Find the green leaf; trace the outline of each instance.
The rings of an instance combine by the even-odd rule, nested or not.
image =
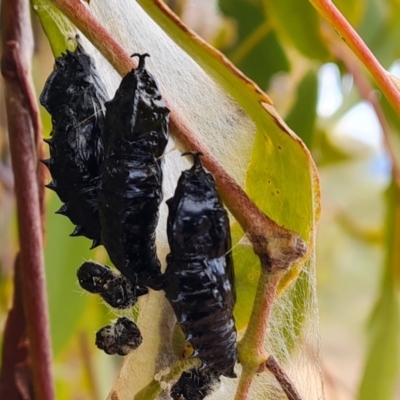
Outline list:
[[[386,9],[379,0],[370,0],[366,2],[366,11],[364,19],[357,30],[375,56],[383,66],[384,68],[388,68],[399,55],[400,41],[400,16],[398,12],[392,12]]]
[[[364,370],[358,400],[390,400],[394,399],[395,387],[398,382],[398,378],[400,362],[399,358],[400,350],[400,304],[399,293],[394,293],[386,288],[375,307],[373,315],[370,324],[371,332],[368,347],[368,353]]]
[[[311,147],[314,135],[315,123],[317,117],[316,112],[318,96],[318,81],[317,76],[313,70],[309,70],[303,77],[298,86],[296,100],[289,113],[286,117],[286,122],[302,139],[308,147]]]
[[[340,163],[350,160],[350,155],[342,149],[338,148],[332,141],[330,135],[330,130],[319,130],[315,135],[315,139],[313,145],[313,152],[317,161],[319,169],[322,167],[333,164]]]
[[[220,5],[222,10],[227,16],[235,18],[237,29],[237,40],[235,44],[226,54],[236,66],[263,88],[267,87],[270,79],[273,74],[289,70],[289,63],[285,53],[274,32],[272,32],[270,21],[267,20],[260,3],[255,3],[244,0],[220,0]],[[275,56],[270,57],[271,53]]]
[[[40,21],[44,31],[48,39],[55,57],[59,56],[67,49],[73,50],[75,47],[75,42],[68,40],[76,35],[76,29],[66,17],[54,6],[50,0],[31,0],[31,3],[34,10]]]
[[[267,118],[260,122],[247,175],[247,193],[264,212],[280,225],[299,233],[306,241],[310,244],[310,235],[314,228],[314,205],[312,201],[313,188],[311,164],[308,152],[289,133],[285,134],[274,121]]]
[[[364,0],[355,0],[351,1],[345,0],[335,0],[334,2],[336,6],[352,26],[356,27],[360,22],[364,16],[366,5]]]
[[[237,299],[234,311],[235,324],[238,331],[245,329],[248,323],[249,316],[252,310],[258,281],[260,274],[260,270],[259,259],[254,253],[251,246],[248,244],[240,244],[244,234],[240,226],[236,222],[231,229],[233,247],[232,245],[233,257],[235,264],[235,269],[236,291]],[[245,268],[239,268],[239,266],[245,266]]]
[[[400,202],[400,195],[399,190],[393,183],[388,193],[388,202],[389,210],[387,219],[386,258],[379,298],[375,306],[369,325],[369,339],[368,350],[358,398],[360,400],[390,400],[394,398],[395,387],[399,382],[400,360],[400,259],[398,255],[400,243],[400,234],[399,230],[400,222],[399,208]]]
[[[374,51],[373,45],[373,41],[380,36],[380,32],[386,24],[386,18],[385,13],[380,0],[367,0],[366,3],[366,8],[363,20],[358,28],[358,32],[363,39],[371,50]]]
[[[76,331],[78,323],[88,304],[89,296],[82,296],[83,291],[77,283],[76,272],[79,267],[82,263],[94,255],[90,251],[91,242],[87,239],[80,237],[76,239],[68,236],[73,231],[74,227],[67,217],[55,214],[55,211],[60,208],[61,204],[56,195],[51,194],[48,206],[48,210],[46,222],[46,234],[47,240],[45,248],[45,260],[49,307],[50,315],[51,333],[54,355],[57,356],[64,348],[71,339]]]
[[[395,111],[392,106],[385,97],[382,97],[380,103],[389,124],[390,129],[388,131],[389,135],[388,138],[389,142],[395,162],[399,165],[400,161],[400,121]]]
[[[263,37],[256,45],[249,50],[245,57],[236,61],[234,57],[238,53],[234,50],[228,56],[240,70],[257,83],[261,88],[268,88],[270,80],[273,75],[279,72],[289,72],[290,66],[286,56],[274,32],[270,32]],[[236,51],[242,48],[239,46],[244,43],[242,42],[236,47]],[[275,54],[273,58],[270,57],[271,54]]]
[[[263,0],[265,11],[270,19],[273,21],[273,25],[278,33],[298,49],[301,53],[307,57],[324,61],[328,60],[329,53],[320,33],[320,26],[318,14],[309,2],[305,0]]]

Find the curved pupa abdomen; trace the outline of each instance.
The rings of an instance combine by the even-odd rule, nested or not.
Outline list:
[[[104,105],[108,98],[107,91],[98,74],[92,58],[87,54],[78,40],[75,52],[68,51],[56,60],[56,65],[55,69],[48,78],[40,98],[41,103],[51,115],[53,127],[50,140],[46,140],[50,148],[50,159],[42,161],[49,169],[53,179],[47,187],[55,191],[64,204],[57,213],[67,216],[77,226],[72,236],[83,235],[93,240],[93,248],[101,243],[101,228],[98,210],[97,190],[99,183],[99,167],[103,158],[103,150],[101,142],[101,131],[103,126],[105,109]]]

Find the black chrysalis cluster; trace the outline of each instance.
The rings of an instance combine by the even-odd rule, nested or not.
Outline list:
[[[162,179],[161,158],[168,140],[168,118],[169,110],[165,107],[153,76],[145,68],[145,59],[148,55],[139,55],[139,66],[124,77],[113,99],[107,103],[107,92],[96,71],[93,59],[85,52],[77,37],[77,49],[72,52],[68,51],[56,60],[56,68],[48,79],[40,98],[42,103],[51,114],[53,126],[50,141],[50,159],[42,161],[49,167],[53,180],[47,187],[55,190],[64,204],[58,212],[69,217],[77,226],[72,236],[83,235],[93,240],[93,248],[102,242],[120,274],[105,266],[92,262],[85,262],[77,272],[79,282],[86,291],[99,294],[112,307],[121,309],[131,307],[137,302],[137,297],[148,292],[147,287],[161,290],[161,272],[155,246],[155,230],[158,219],[158,208],[162,198]],[[125,355],[129,350],[137,347],[141,341],[140,332],[134,323],[125,318],[120,318],[113,324],[101,329],[97,334],[96,344],[107,353]]]
[[[183,172],[178,182],[174,197],[167,201],[169,212],[167,227],[168,238],[171,252],[167,257],[167,268],[165,274],[165,293],[188,340],[194,348],[193,356],[197,356],[203,361],[200,369],[183,375],[173,389],[173,393],[187,392],[191,386],[188,382],[202,382],[203,392],[207,392],[204,387],[204,382],[214,382],[221,375],[235,378],[234,367],[237,359],[236,338],[236,330],[232,313],[235,301],[234,271],[232,263],[230,230],[227,212],[223,207],[217,192],[213,176],[204,169],[200,160],[200,153],[194,153],[195,162],[192,168]],[[188,400],[194,397],[183,397]]]
[[[91,293],[98,294],[111,306],[118,309],[130,308],[136,303],[138,296],[145,295],[149,288],[156,290],[163,289],[177,317],[178,322],[194,350],[193,357],[199,357],[203,363],[200,368],[185,372],[171,390],[172,399],[201,400],[209,394],[221,376],[235,377],[234,367],[237,360],[236,335],[233,313],[235,289],[228,215],[218,195],[213,176],[202,167],[199,153],[190,153],[194,158],[194,166],[182,173],[173,198],[167,201],[169,212],[167,231],[170,248],[166,272],[162,275],[156,252],[155,234],[162,195],[162,156],[168,141],[168,109],[164,104],[155,79],[145,68],[145,60],[148,54],[133,54],[139,58],[139,66],[124,77],[113,99],[107,102],[107,95],[94,66],[94,62],[78,42],[76,50],[56,59],[56,70],[49,76],[40,100],[51,114],[53,125],[49,159],[43,162],[49,167],[53,180],[48,187],[55,190],[64,204],[59,213],[66,215],[77,225],[73,235],[84,235],[93,240],[93,246],[103,244],[118,272],[106,266],[90,261],[83,263],[77,273],[81,287]],[[123,316],[96,333],[96,345],[107,353],[124,355],[141,344],[142,337],[136,324]]]
[[[97,72],[92,58],[86,53],[78,39],[75,52],[68,51],[55,61],[56,67],[47,80],[40,98],[41,103],[51,115],[52,125],[51,139],[46,141],[50,147],[50,158],[42,161],[49,169],[53,179],[47,187],[55,191],[64,204],[58,212],[68,217],[77,226],[71,236],[83,235],[93,240],[93,248],[101,243],[101,227],[98,209],[97,190],[99,183],[99,167],[103,159],[103,150],[101,140],[101,131],[103,126],[105,110],[104,105],[108,98],[106,89]]]

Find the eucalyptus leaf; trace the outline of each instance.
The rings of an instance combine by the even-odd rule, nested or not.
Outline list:
[[[319,17],[316,11],[312,6],[309,1],[289,0],[262,0],[268,17],[272,19],[274,27],[281,36],[295,46],[301,53],[307,57],[324,61],[328,61],[329,53],[320,32],[319,23]]]
[[[237,29],[237,39],[235,45],[226,52],[228,56],[234,64],[261,87],[266,89],[273,74],[279,72],[288,71],[290,67],[289,62],[283,49],[274,31],[271,23],[264,11],[261,2],[254,2],[246,0],[220,0],[219,3],[222,10],[227,16],[235,18]],[[273,53],[273,57],[269,56]]]
[[[387,202],[388,206],[386,232],[386,256],[379,296],[374,308],[368,327],[369,340],[366,360],[358,396],[358,400],[371,400],[375,399],[386,400],[393,400],[400,368],[400,261],[398,254],[400,239],[398,228],[400,221],[399,213],[400,195],[399,190],[393,183],[387,192]]]
[[[49,40],[53,52],[55,57],[59,57],[66,49],[73,50],[75,47],[75,43],[69,39],[74,37],[77,32],[76,28],[71,23],[49,0],[31,0],[31,4],[41,23],[44,31]]]
[[[309,148],[311,148],[314,135],[315,124],[317,116],[316,113],[318,93],[318,83],[316,73],[310,69],[302,78],[297,88],[297,93],[296,100],[289,113],[286,117],[286,122],[302,139]]]
[[[349,22],[351,24],[356,27],[362,20],[365,14],[366,2],[363,0],[354,0],[350,2],[346,0],[335,0],[335,5]]]

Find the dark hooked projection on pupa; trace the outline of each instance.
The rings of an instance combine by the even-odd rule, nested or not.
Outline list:
[[[103,159],[103,150],[101,140],[101,131],[104,123],[105,103],[108,99],[107,91],[96,70],[93,59],[86,53],[77,36],[77,45],[76,50],[72,52],[67,50],[65,54],[55,59],[55,68],[47,80],[40,98],[41,103],[51,115],[52,125],[51,139],[45,140],[50,146],[50,158],[42,161],[49,169],[53,180],[46,186],[55,191],[64,204],[57,213],[67,216],[77,226],[71,236],[83,235],[93,240],[92,249],[101,243],[101,227],[98,209],[97,191],[99,183],[99,168]]]
[[[186,340],[190,342],[194,350],[193,356],[198,356],[202,362],[200,369],[184,373],[172,389],[171,394],[176,398],[193,399],[190,394],[197,387],[198,396],[194,399],[202,399],[211,391],[211,387],[221,375],[235,378],[234,367],[237,359],[236,330],[232,313],[236,298],[231,250],[231,241],[228,214],[224,208],[217,192],[213,176],[202,167],[199,153],[193,153],[194,159],[193,167],[183,172],[178,182],[174,197],[168,200],[169,213],[167,227],[168,238],[171,251],[167,258],[167,267],[165,275],[165,289],[166,295],[186,336]]]

